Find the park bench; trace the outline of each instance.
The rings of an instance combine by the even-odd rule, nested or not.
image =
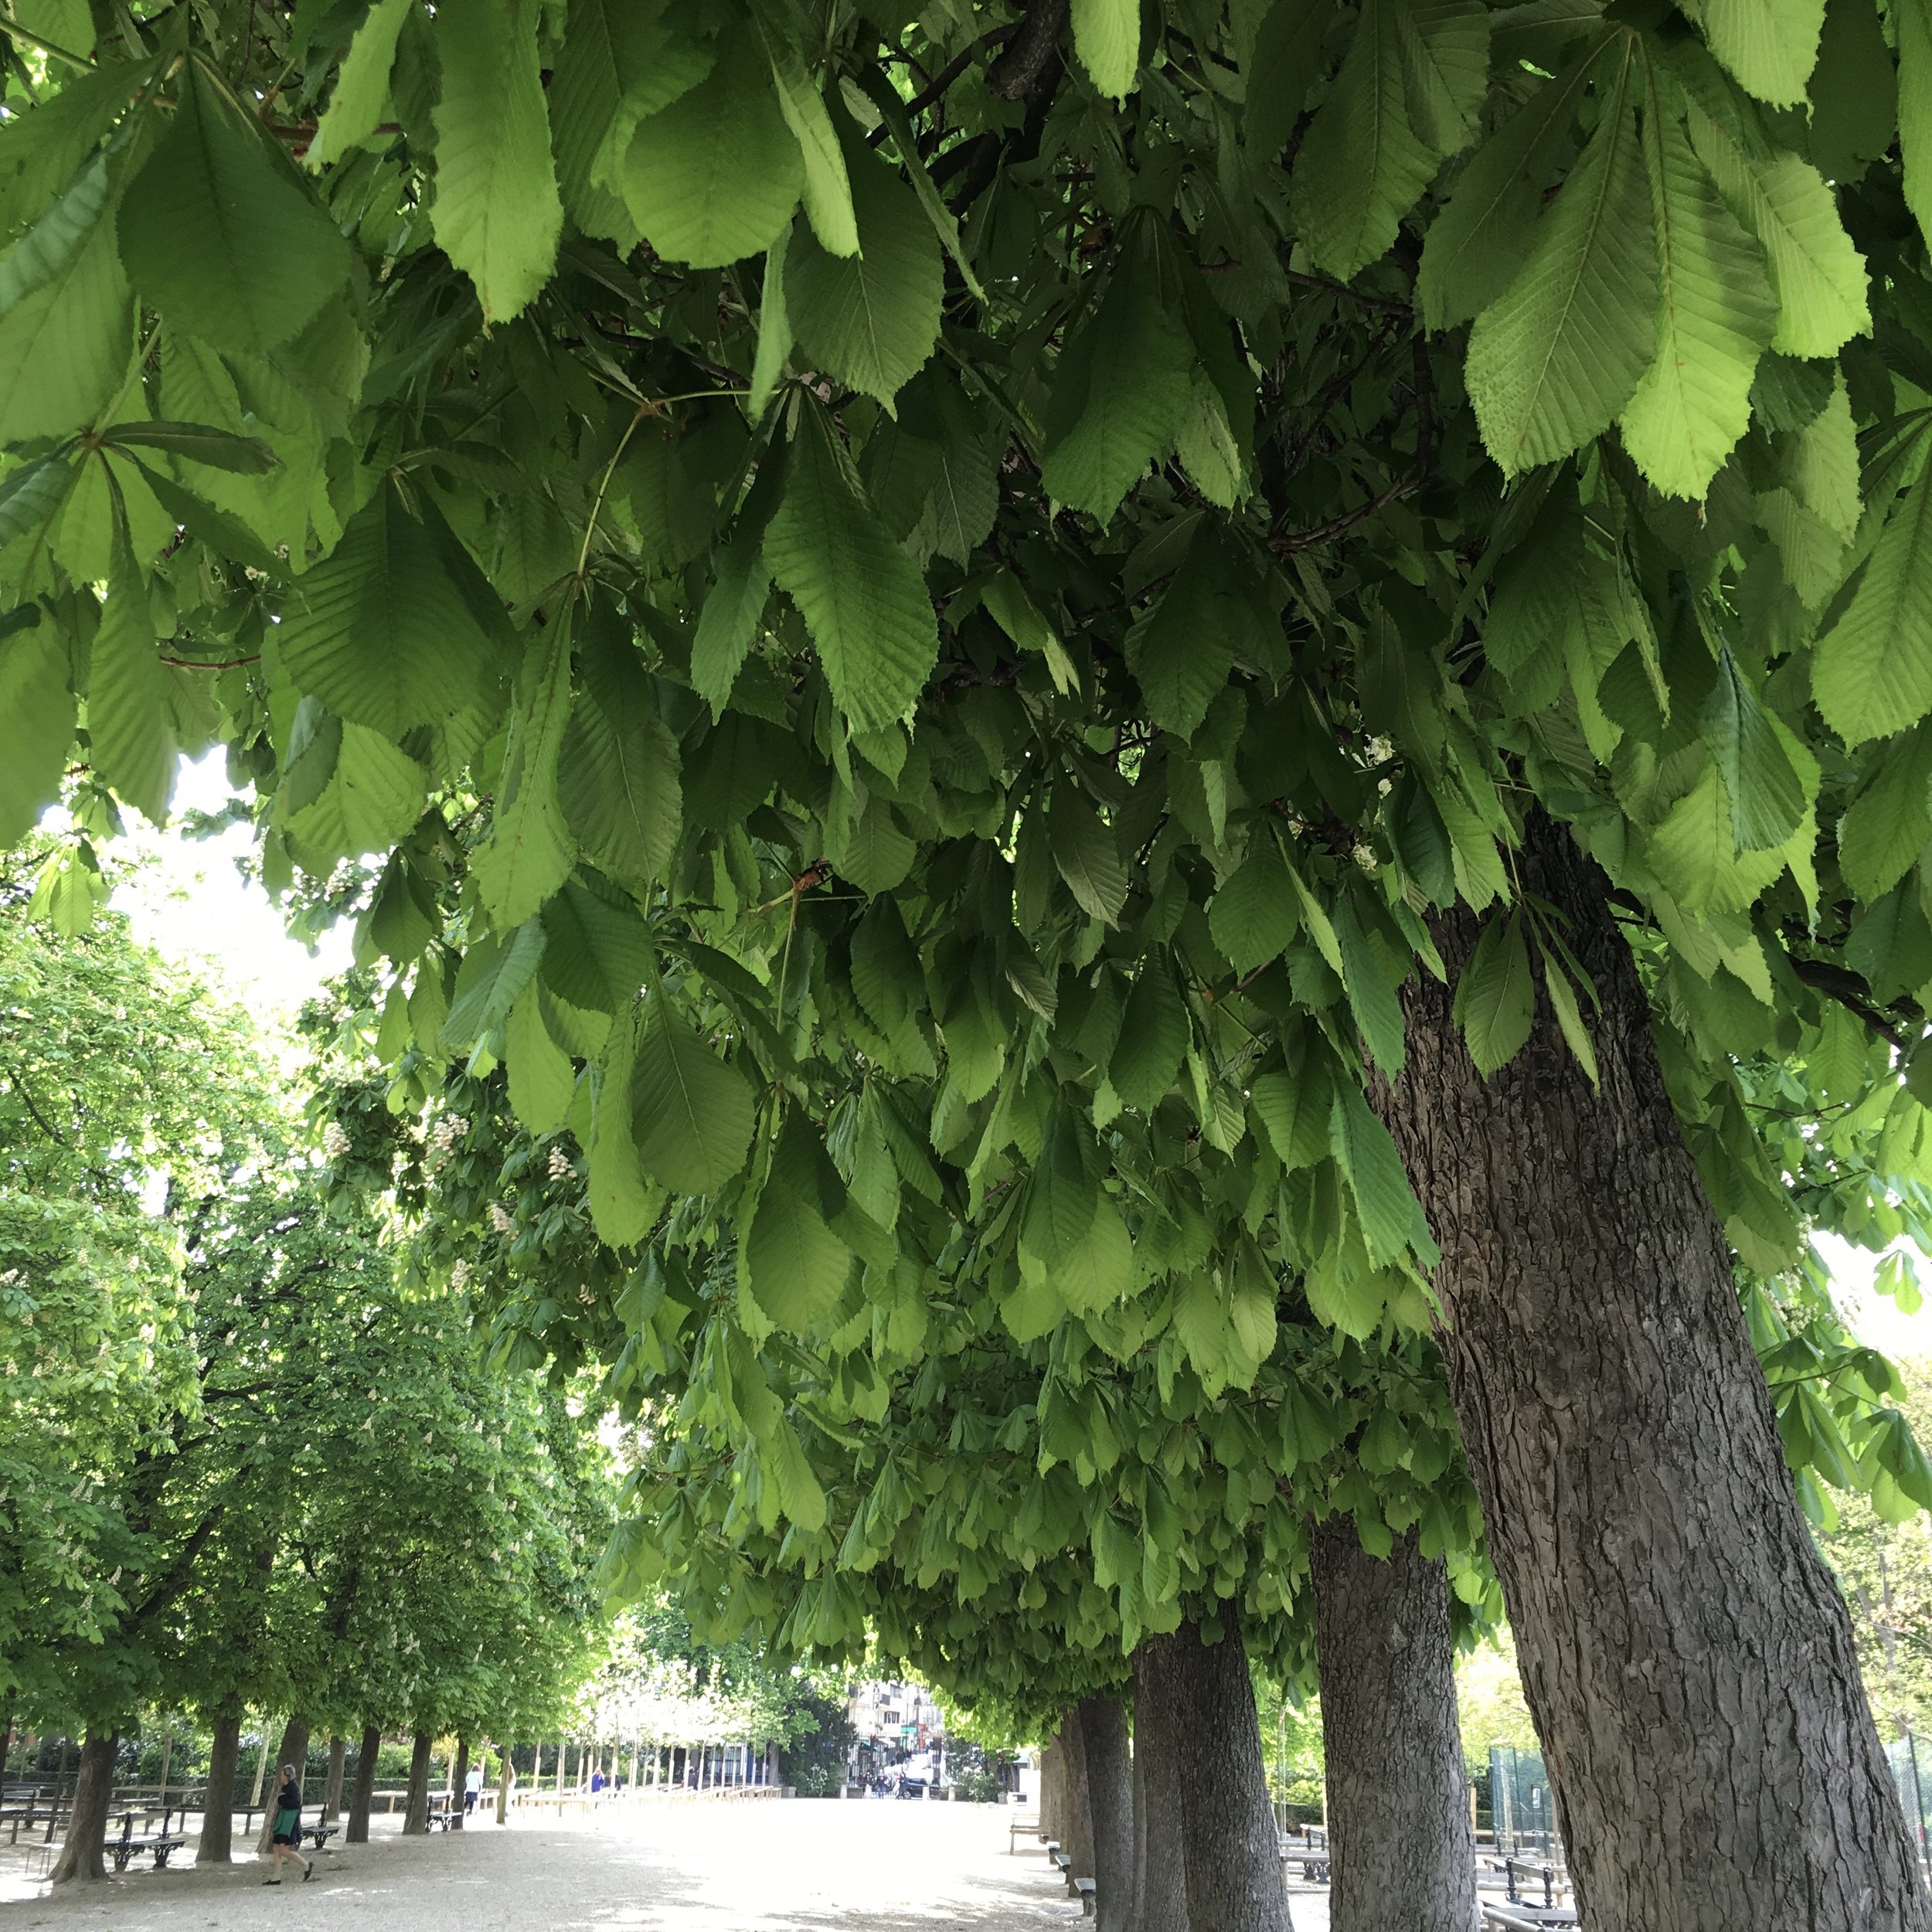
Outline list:
[[[113,1860],[116,1873],[124,1872],[130,1859],[138,1852],[151,1852],[155,1870],[165,1869],[172,1852],[186,1844],[185,1836],[165,1833],[137,1838],[133,1835],[134,1815],[131,1811],[123,1815],[121,1835],[107,1842],[104,1849]]]
[[[319,1821],[315,1824],[301,1826],[298,1840],[304,1838],[311,1842],[318,1851],[325,1848],[327,1840],[340,1831],[341,1828],[338,1824],[322,1822]]]
[[[1325,1830],[1318,1827],[1308,1827],[1301,1835],[1301,1844],[1292,1843],[1288,1832],[1280,1835],[1280,1856],[1284,1866],[1298,1857],[1301,1862],[1301,1874],[1304,1883],[1325,1884],[1331,1883],[1331,1859]]]
[[[1091,1878],[1083,1877],[1072,1880],[1073,1889],[1080,1900],[1083,1917],[1096,1917],[1097,1894],[1096,1881]]]
[[[447,1831],[460,1813],[453,1805],[451,1798],[446,1794],[432,1795],[428,1801],[426,1823],[428,1829]]]
[[[1542,1906],[1524,1902],[1512,1902],[1485,1900],[1480,1907],[1485,1932],[1547,1932],[1547,1928],[1574,1927],[1579,1923],[1578,1910],[1573,1906]]]
[[[1018,1838],[1022,1835],[1032,1835],[1038,1834],[1039,1821],[1036,1815],[1028,1815],[1015,1812],[1009,1820],[1009,1856],[1015,1852]]]

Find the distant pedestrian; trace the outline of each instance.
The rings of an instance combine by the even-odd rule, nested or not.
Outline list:
[[[602,1772],[600,1769],[593,1772],[590,1788],[594,1795],[602,1792],[605,1786],[605,1781]]]
[[[275,1794],[272,1838],[274,1873],[264,1884],[281,1885],[282,1862],[284,1856],[293,1859],[303,1869],[304,1883],[314,1876],[314,1862],[303,1856],[298,1848],[301,1841],[300,1787],[292,1764],[280,1767],[278,1785]]]
[[[464,1808],[466,1816],[474,1812],[482,1787],[484,1774],[480,1764],[472,1764],[468,1770],[465,1783]]]

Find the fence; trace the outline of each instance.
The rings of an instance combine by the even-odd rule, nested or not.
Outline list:
[[[1932,1859],[1932,1816],[1928,1815],[1928,1803],[1932,1795],[1932,1764],[1923,1766],[1923,1776],[1916,1739],[1908,1728],[1905,1734],[1886,1747],[1886,1754],[1908,1829],[1922,1863]]]
[[[1553,1794],[1540,1752],[1494,1745],[1490,1750],[1491,1794],[1496,1851],[1506,1856],[1532,1853],[1546,1862],[1560,1862],[1563,1851],[1556,1827]]]

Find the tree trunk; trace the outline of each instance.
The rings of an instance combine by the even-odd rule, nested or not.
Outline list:
[[[196,1856],[197,1868],[231,1862],[233,1845],[233,1811],[243,1713],[238,1711],[218,1713],[214,1717],[202,1824]]]
[[[1094,1876],[1094,1835],[1085,1742],[1078,1705],[1069,1709],[1061,1727],[1060,1739],[1065,1758],[1060,1846],[1070,1859],[1070,1876],[1075,1877]]]
[[[275,1811],[274,1791],[279,1789],[281,1767],[292,1765],[299,1790],[304,1777],[309,1734],[308,1724],[297,1714],[291,1714],[287,1721],[275,1761],[275,1780],[258,1835],[256,1849],[258,1853],[267,1854],[271,1851]]]
[[[1173,1635],[1146,1639],[1151,1668],[1166,1679],[1175,1704],[1180,1748],[1177,1754],[1189,1921],[1197,1932],[1285,1932],[1292,1923],[1279,1854],[1279,1836],[1269,1798],[1252,1685],[1232,1604],[1219,1607],[1223,1634],[1219,1642],[1205,1644],[1196,1624],[1185,1621]]]
[[[1117,1696],[1083,1698],[1080,1706],[1080,1723],[1089,1800],[1097,1932],[1131,1932],[1135,1915],[1133,1791],[1124,1707]]]
[[[49,1876],[56,1886],[71,1881],[100,1881],[106,1878],[103,1849],[110,1804],[117,1736],[90,1726],[85,1736],[63,1848]]]
[[[507,1824],[509,1798],[515,1781],[512,1758],[512,1747],[505,1743],[500,1749],[500,1765],[496,1802],[496,1821],[501,1826]]]
[[[340,1736],[332,1736],[328,1741],[328,1762],[322,1801],[321,1818],[325,1822],[335,1821],[340,1812],[345,1767],[346,1740]]]
[[[429,1770],[434,1737],[428,1730],[419,1727],[414,1733],[403,1833],[406,1835],[427,1835],[428,1832]]]
[[[1061,1813],[1063,1808],[1062,1789],[1064,1748],[1058,1730],[1048,1739],[1041,1752],[1039,1821],[1042,1835],[1050,1842],[1059,1839]]]
[[[1169,1640],[1145,1640],[1134,1654],[1135,1684],[1134,1755],[1135,1788],[1136,1932],[1189,1932],[1180,1776],[1184,1717],[1177,1704],[1175,1675],[1158,1645]]]
[[[1454,1652],[1444,1563],[1421,1557],[1413,1529],[1396,1539],[1386,1561],[1364,1552],[1352,1518],[1338,1515],[1315,1526],[1310,1542],[1332,1862],[1329,1905],[1332,1932],[1377,1932],[1393,1923],[1416,1932],[1468,1932],[1476,1917],[1475,1866],[1453,1674]]]
[[[343,1835],[345,1844],[368,1842],[372,1793],[380,1748],[380,1730],[376,1725],[368,1725],[362,1733],[349,1811]]]
[[[452,1811],[451,1828],[460,1829],[463,1828],[467,1804],[467,1779],[469,1766],[470,1749],[467,1735],[458,1737],[457,1751],[451,1768],[450,1780]]]
[[[1519,859],[1522,888],[1553,905],[1602,1004],[1590,1026],[1602,1083],[1596,1091],[1561,1038],[1543,990],[1528,1048],[1485,1084],[1451,1021],[1451,992],[1481,923],[1460,910],[1433,923],[1451,984],[1420,974],[1405,990],[1409,1072],[1376,1095],[1444,1254],[1438,1276],[1449,1385],[1481,1500],[1585,1922],[1624,1932],[1695,1932],[1801,1923],[1806,1932],[1923,1932],[1932,1915],[1862,1689],[1845,1607],[1802,1519],[1736,1295],[1730,1252],[1665,1094],[1645,994],[1596,869],[1562,829],[1536,818]]]

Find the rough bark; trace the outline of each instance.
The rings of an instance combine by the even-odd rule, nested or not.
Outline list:
[[[201,1828],[196,1855],[198,1868],[231,1862],[233,1849],[233,1807],[243,1714],[236,1711],[217,1713],[214,1717]]]
[[[1340,1515],[1317,1525],[1310,1539],[1332,1867],[1329,1903],[1332,1932],[1379,1932],[1393,1923],[1413,1932],[1468,1932],[1475,1919],[1475,1866],[1453,1673],[1454,1650],[1444,1563],[1420,1556],[1414,1530],[1396,1539],[1389,1558],[1380,1561],[1363,1551],[1353,1519]]]
[[[403,1835],[428,1835],[429,1767],[434,1738],[429,1730],[418,1728],[414,1733]]]
[[[466,1804],[466,1786],[470,1755],[469,1741],[466,1736],[457,1740],[457,1749],[451,1769],[450,1784],[452,1810],[452,1829],[463,1829]]]
[[[332,1736],[328,1741],[328,1761],[322,1801],[321,1819],[325,1821],[334,1821],[340,1812],[345,1767],[346,1740],[338,1736]]]
[[[348,1815],[343,1833],[344,1843],[366,1843],[369,1838],[372,1793],[380,1746],[380,1731],[376,1726],[366,1726],[361,1736]]]
[[[1156,1672],[1168,1672],[1178,1717],[1179,1774],[1189,1920],[1197,1932],[1286,1932],[1292,1920],[1279,1855],[1279,1837],[1269,1797],[1251,1682],[1232,1605],[1223,1604],[1221,1641],[1207,1645],[1195,1623],[1185,1622],[1172,1636],[1146,1639]]]
[[[515,1781],[511,1747],[506,1743],[499,1747],[500,1760],[496,1800],[495,1819],[499,1826],[506,1825],[510,1795]]]
[[[1136,1794],[1136,1932],[1189,1932],[1180,1777],[1182,1716],[1175,1698],[1176,1687],[1161,1639],[1149,1639],[1137,1648],[1134,1658],[1135,1679],[1134,1759]]]
[[[1059,1835],[1061,1849],[1070,1858],[1071,1876],[1094,1876],[1094,1837],[1085,1742],[1079,1706],[1068,1710],[1060,1733],[1065,1757],[1063,1789],[1062,1828]]]
[[[1450,984],[1420,975],[1405,992],[1409,1071],[1376,1096],[1440,1243],[1447,1377],[1503,1587],[1585,1923],[1629,1932],[1730,1932],[1740,1926],[1802,1927],[1804,1932],[1925,1932],[1932,1916],[1861,1687],[1845,1607],[1802,1519],[1737,1298],[1728,1247],[1666,1097],[1645,995],[1596,867],[1548,820],[1536,821],[1519,860],[1523,888],[1555,906],[1602,1005],[1589,1024],[1602,1080],[1596,1091],[1563,1043],[1543,990],[1527,1049],[1485,1084],[1451,1021],[1451,991],[1481,928],[1462,910],[1434,922]]]
[[[272,1852],[275,1791],[279,1788],[281,1766],[292,1765],[299,1788],[304,1777],[309,1735],[309,1724],[298,1714],[291,1714],[287,1719],[274,1764],[274,1784],[270,1787],[268,1801],[257,1837],[256,1849],[258,1853],[267,1854]]]
[[[1125,1710],[1118,1696],[1094,1696],[1083,1699],[1078,1708],[1088,1794],[1097,1932],[1131,1932],[1135,1915],[1133,1791]]]
[[[63,1847],[50,1875],[52,1883],[102,1881],[106,1876],[103,1852],[117,1737],[114,1733],[90,1726],[84,1738]]]
[[[1061,1791],[1063,1750],[1059,1731],[1048,1740],[1041,1753],[1039,1825],[1043,1837],[1049,1842],[1058,1840],[1063,1802]]]

